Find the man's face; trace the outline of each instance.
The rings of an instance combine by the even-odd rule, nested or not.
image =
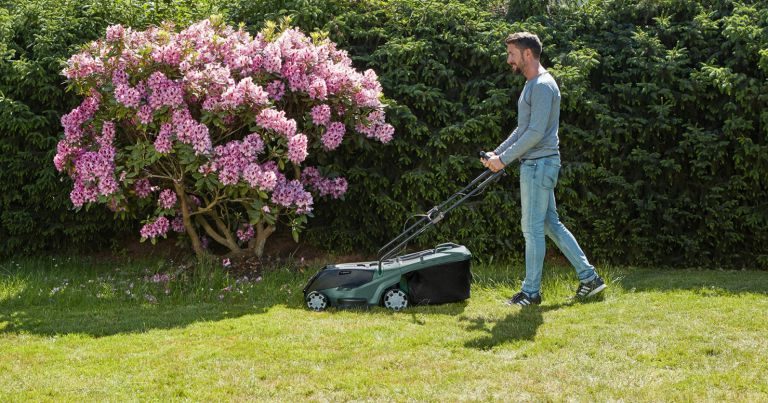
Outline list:
[[[517,73],[522,74],[526,66],[526,63],[523,57],[523,53],[518,47],[513,44],[507,44],[507,54],[508,52],[507,62],[511,67],[513,72]]]

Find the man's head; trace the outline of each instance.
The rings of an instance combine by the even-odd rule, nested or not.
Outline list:
[[[542,50],[542,44],[537,35],[527,32],[518,32],[509,35],[505,40],[508,55],[507,62],[516,73],[524,74],[526,70],[534,60],[538,64]]]

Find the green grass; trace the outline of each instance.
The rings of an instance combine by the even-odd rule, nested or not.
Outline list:
[[[768,401],[768,273],[759,271],[669,270],[630,268],[602,268],[610,287],[603,299],[588,303],[569,303],[575,277],[568,267],[546,267],[543,306],[522,310],[501,304],[518,288],[523,269],[518,265],[476,266],[471,299],[464,303],[412,308],[396,314],[379,308],[368,310],[309,312],[303,308],[301,289],[315,268],[302,272],[285,268],[269,271],[259,281],[203,272],[189,273],[171,262],[153,261],[112,264],[49,258],[0,263],[0,400],[113,400],[417,400],[440,401],[473,400],[685,400]],[[171,274],[168,282],[154,274]]]

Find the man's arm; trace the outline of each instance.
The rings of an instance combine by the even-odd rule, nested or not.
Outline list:
[[[496,148],[493,152],[495,155],[499,155],[505,151],[506,149],[517,141],[519,137],[518,134],[518,128],[515,128],[513,132],[498,146]]]
[[[520,157],[541,141],[545,134],[546,128],[550,118],[554,93],[552,88],[543,84],[537,84],[532,88],[531,101],[531,116],[528,127],[524,132],[520,134],[518,139],[499,154],[501,161],[505,165]]]

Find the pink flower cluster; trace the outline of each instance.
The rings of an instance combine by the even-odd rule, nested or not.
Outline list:
[[[181,233],[185,232],[185,230],[186,230],[184,225],[183,218],[181,215],[176,215],[172,221],[171,222],[171,228],[174,232]]]
[[[114,96],[117,101],[128,108],[138,108],[142,99],[146,96],[146,86],[142,83],[140,83],[133,88],[130,84],[128,75],[123,68],[117,68],[112,75],[112,81],[115,86]]]
[[[242,177],[252,187],[268,191],[273,189],[279,176],[282,177],[275,165],[259,165],[257,158],[263,151],[265,145],[258,134],[253,133],[241,141],[235,140],[215,148],[213,162],[206,166],[206,171],[213,172],[218,172],[219,181],[225,185],[233,185],[238,183]]]
[[[343,123],[337,122],[332,122],[327,128],[321,139],[322,143],[326,150],[333,150],[337,148],[341,143],[343,139],[346,129]]]
[[[191,115],[188,109],[181,109],[174,112],[172,118],[173,128],[179,141],[186,144],[191,144],[197,155],[210,153],[212,145],[208,127],[205,124],[197,122]]]
[[[103,122],[100,136],[95,134],[92,126],[87,127],[88,132],[93,134],[92,141],[88,142],[81,127],[83,121],[89,119],[98,108],[98,97],[89,97],[80,106],[62,118],[62,122],[65,128],[65,136],[57,146],[57,154],[54,158],[54,164],[59,171],[63,171],[69,166],[69,170],[74,182],[70,198],[74,206],[80,207],[87,203],[96,202],[100,196],[111,196],[119,190],[119,185],[115,173],[115,157],[116,151],[113,144],[116,133],[115,124],[111,121]]]
[[[289,139],[288,144],[288,154],[289,160],[295,164],[299,164],[305,160],[308,154],[308,139],[306,135],[299,133]]]
[[[305,214],[311,212],[312,209],[313,199],[311,194],[305,190],[301,182],[297,180],[279,182],[272,193],[271,201],[276,204],[288,208],[295,208],[297,214]]]
[[[271,108],[262,110],[256,118],[257,124],[263,128],[268,130],[272,130],[289,138],[293,137],[296,133],[297,127],[296,121],[287,117],[284,111],[280,111]]]
[[[171,209],[175,206],[177,201],[177,197],[174,191],[170,189],[164,189],[160,194],[158,200],[158,205],[164,209]]]
[[[154,144],[156,151],[162,154],[167,154],[171,152],[173,147],[173,142],[172,144],[173,136],[173,125],[168,123],[164,123],[161,127],[156,138]]]
[[[185,88],[190,94],[206,99],[202,106],[208,110],[214,109],[216,102],[218,102],[219,96],[230,86],[234,84],[232,73],[229,68],[218,63],[210,63],[196,68],[188,62],[184,61],[180,67],[184,75],[183,79]]]
[[[114,174],[114,147],[104,148],[98,152],[88,151],[81,154],[75,161],[74,171],[81,173],[75,177],[73,189],[70,194],[70,198],[74,206],[81,207],[83,204],[97,201],[100,195],[108,196],[116,192],[119,187]]]
[[[164,106],[176,107],[180,106],[184,102],[183,98],[184,94],[181,83],[169,79],[161,72],[157,71],[151,74],[147,82],[149,92],[148,103],[151,108],[156,110]]]
[[[153,190],[151,184],[148,179],[140,179],[135,182],[134,187],[134,191],[138,197],[143,199],[147,197],[151,194]]]
[[[323,104],[315,106],[311,109],[311,113],[312,119],[314,124],[324,126],[328,124],[330,120],[331,116],[331,110],[330,106]]]
[[[65,133],[64,137],[57,145],[57,153],[54,158],[54,165],[59,172],[64,171],[67,163],[73,163],[77,158],[81,154],[85,151],[84,147],[87,143],[87,139],[84,141],[83,137],[85,133],[83,126],[85,122],[92,118],[99,108],[101,98],[99,92],[94,92],[89,96],[80,105],[61,118],[61,122]],[[89,134],[92,132],[90,125],[87,129]]]
[[[254,237],[255,233],[253,226],[249,224],[245,224],[241,228],[237,230],[237,235],[238,239],[242,242],[247,242]]]
[[[252,163],[245,168],[242,175],[244,180],[253,188],[257,188],[264,191],[272,191],[280,180],[284,180],[284,177],[276,168],[270,169],[264,166],[261,166],[256,163]]]
[[[301,182],[305,185],[315,190],[321,196],[327,196],[329,195],[336,200],[346,193],[348,184],[345,178],[339,177],[333,179],[322,177],[317,168],[315,167],[308,167],[304,169],[301,178]]]
[[[269,104],[268,93],[260,86],[254,83],[252,77],[246,77],[234,86],[228,87],[221,96],[221,100],[214,104],[208,106],[212,109],[234,109],[242,105],[246,105],[250,107],[258,107]]]
[[[394,126],[384,122],[384,114],[382,110],[377,110],[370,113],[367,117],[367,124],[360,123],[356,126],[356,130],[364,134],[369,138],[375,138],[383,143],[387,143],[392,140],[394,133]]]
[[[108,27],[106,33],[106,40],[111,43],[118,42],[124,39],[125,29],[122,25],[117,25],[113,25]]]
[[[142,239],[151,239],[166,235],[168,231],[170,226],[169,222],[167,218],[161,216],[154,221],[146,224],[141,228],[140,233]]]
[[[156,47],[151,54],[152,59],[156,62],[173,66],[176,66],[180,63],[182,55],[182,49],[174,43],[170,44]]]
[[[140,107],[138,113],[137,111],[137,116],[142,124],[148,124],[152,122],[154,117],[152,108],[148,105],[144,105]]]
[[[87,53],[78,53],[70,58],[67,63],[67,67],[63,70],[63,74],[70,80],[84,79],[93,75],[97,75],[104,72],[104,65],[102,60]]]
[[[285,86],[281,80],[275,80],[268,84],[266,90],[269,95],[269,97],[276,101],[280,101],[285,93]]]

